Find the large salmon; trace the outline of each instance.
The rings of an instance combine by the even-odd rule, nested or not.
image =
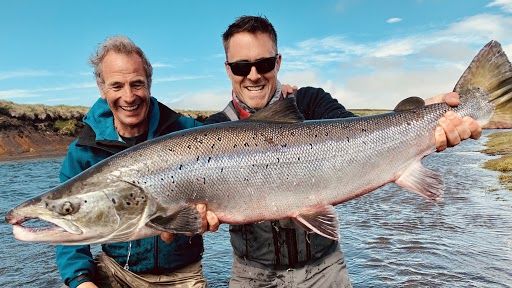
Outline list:
[[[443,187],[440,174],[422,166],[421,159],[435,150],[434,133],[438,120],[450,109],[463,116],[472,116],[483,125],[489,120],[494,110],[510,109],[512,96],[512,67],[498,42],[491,41],[477,55],[454,88],[461,96],[461,105],[453,109],[445,104],[424,105],[421,99],[407,99],[401,102],[393,112],[376,116],[330,120],[304,121],[292,98],[280,101],[256,113],[249,120],[223,123],[173,133],[130,148],[101,162],[59,186],[12,209],[6,216],[6,221],[12,224],[15,238],[25,241],[39,241],[63,244],[82,244],[126,241],[156,235],[164,231],[193,234],[200,229],[200,221],[195,205],[202,202],[216,214],[222,223],[240,224],[290,217],[307,229],[332,239],[338,239],[338,222],[333,206],[368,193],[387,183],[392,182],[432,200],[440,199]],[[34,217],[53,223],[58,227],[41,229],[23,227],[22,223]],[[503,117],[510,117],[510,113],[501,113]]]

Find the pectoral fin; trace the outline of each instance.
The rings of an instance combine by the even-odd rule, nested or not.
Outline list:
[[[338,241],[339,237],[339,224],[336,212],[333,206],[327,205],[328,206],[323,206],[318,209],[310,208],[307,210],[301,212],[294,220],[298,225],[307,227],[306,230],[310,230],[318,234],[330,239]]]
[[[439,173],[428,169],[423,166],[419,160],[416,160],[408,166],[401,174],[397,180],[394,180],[396,184],[404,188],[419,194],[424,197],[433,201],[440,201],[442,196],[444,187],[442,177]]]
[[[201,226],[202,220],[199,213],[194,205],[185,205],[173,214],[166,216],[157,216],[153,218],[146,224],[147,226],[158,230],[163,231],[174,233],[185,234],[198,234],[201,230]]]

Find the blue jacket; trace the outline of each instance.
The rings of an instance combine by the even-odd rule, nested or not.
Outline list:
[[[62,183],[102,160],[125,149],[129,146],[121,140],[113,125],[113,115],[106,101],[99,98],[84,118],[85,127],[77,138],[70,145],[60,171],[60,179]],[[203,241],[201,236],[197,235],[192,238],[178,234],[170,244],[165,243],[158,236],[132,241],[129,262],[129,270],[136,273],[146,273],[157,274],[170,272],[200,260],[203,252]],[[73,288],[86,281],[93,281],[96,272],[89,244],[79,246],[56,246],[56,261],[61,276],[65,284]],[[149,121],[148,139],[150,139],[176,131],[202,125],[191,118],[180,115],[159,102],[155,98],[151,98]],[[126,264],[129,242],[102,244],[102,250],[122,266]]]

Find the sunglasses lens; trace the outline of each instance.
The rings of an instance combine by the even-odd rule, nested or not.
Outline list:
[[[249,75],[253,63],[249,62],[232,62],[234,63],[229,63],[232,73],[237,76],[245,76]]]
[[[270,58],[266,58],[253,62],[235,62],[227,63],[230,67],[231,70],[234,75],[244,77],[249,75],[252,68],[254,66],[259,74],[263,74],[267,73],[271,71],[275,68],[276,61],[276,57],[268,57]]]
[[[276,60],[276,58],[275,57],[271,57],[269,58],[262,59],[253,64],[254,65],[258,72],[258,73],[263,74],[267,73],[271,71],[275,68]]]

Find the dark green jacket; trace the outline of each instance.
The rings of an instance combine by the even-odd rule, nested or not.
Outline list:
[[[84,118],[85,126],[78,137],[70,145],[60,171],[60,180],[64,182],[102,160],[129,147],[129,145],[123,142],[118,135],[113,124],[113,115],[106,101],[100,98],[92,107]],[[129,270],[138,273],[147,273],[158,274],[178,269],[200,260],[203,252],[203,241],[201,236],[197,235],[192,238],[178,234],[170,244],[166,244],[158,236],[132,241],[131,252],[129,259]],[[86,281],[92,281],[95,274],[95,267],[89,245],[79,246],[56,246],[56,261],[61,276],[65,284],[73,288]],[[148,135],[147,139],[150,139],[176,131],[202,125],[191,118],[180,115],[159,102],[155,98],[151,98]],[[126,264],[129,242],[102,244],[102,250],[108,255],[113,258],[122,266]]]
[[[309,234],[290,220],[283,220],[279,221],[268,221],[247,225],[230,225],[231,244],[235,255],[246,260],[254,266],[269,269],[285,270],[289,268],[301,267],[324,257],[339,249],[339,243],[314,233]],[[336,99],[332,98],[330,94],[319,88],[305,87],[298,90],[295,95],[298,108],[306,120],[354,117],[355,115],[343,107]],[[210,124],[231,121],[225,112],[219,112],[206,119],[205,124]]]

